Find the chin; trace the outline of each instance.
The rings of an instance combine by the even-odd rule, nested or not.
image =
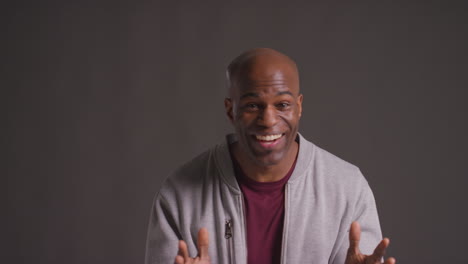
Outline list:
[[[267,155],[262,157],[254,156],[255,161],[258,165],[266,167],[271,166],[273,166],[278,164],[283,160],[284,156],[285,155],[276,155],[272,154],[274,155]]]

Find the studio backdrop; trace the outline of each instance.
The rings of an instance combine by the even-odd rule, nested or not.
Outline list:
[[[298,63],[304,98],[300,132],[315,144],[360,167],[374,192],[384,235],[392,239],[388,254],[401,263],[464,263],[467,231],[467,112],[467,50],[468,44],[466,4],[447,1],[315,1],[282,2],[170,1],[16,1],[2,10],[5,25],[2,88],[7,117],[2,128],[6,155],[6,180],[7,206],[3,213],[6,263],[143,263],[146,233],[152,199],[166,176],[178,166],[222,140],[232,129],[225,115],[223,100],[226,95],[225,68],[232,59],[246,49],[269,46],[288,55]]]

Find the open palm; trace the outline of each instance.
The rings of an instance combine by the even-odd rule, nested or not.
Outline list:
[[[361,230],[358,222],[353,222],[350,229],[349,238],[350,245],[348,250],[346,259],[345,264],[382,264],[382,258],[384,257],[386,248],[387,248],[390,242],[388,238],[384,238],[377,246],[374,251],[372,255],[365,255],[360,252],[359,246]],[[389,258],[385,260],[384,264],[395,264],[395,258]]]

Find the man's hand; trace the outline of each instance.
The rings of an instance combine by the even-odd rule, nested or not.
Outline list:
[[[208,254],[209,235],[206,228],[201,228],[198,233],[197,244],[199,253],[197,257],[193,258],[190,257],[188,252],[187,245],[183,240],[179,241],[179,249],[178,254],[175,259],[175,264],[210,264],[210,258]]]
[[[377,246],[374,251],[372,255],[365,255],[360,252],[359,246],[361,231],[360,226],[357,222],[353,222],[350,229],[349,238],[350,246],[348,250],[346,259],[345,264],[381,264],[381,261],[390,242],[388,238],[384,238]],[[385,260],[384,264],[395,264],[396,260],[393,258],[389,258]]]

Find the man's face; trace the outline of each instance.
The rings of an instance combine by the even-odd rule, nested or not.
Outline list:
[[[229,118],[234,126],[238,138],[239,146],[244,153],[257,164],[263,166],[268,166],[277,164],[288,155],[295,155],[291,147],[294,143],[297,132],[302,109],[302,96],[299,92],[297,72],[293,72],[289,69],[259,66],[260,68],[248,73],[246,77],[234,82],[231,92],[231,98],[226,99],[225,103]]]

